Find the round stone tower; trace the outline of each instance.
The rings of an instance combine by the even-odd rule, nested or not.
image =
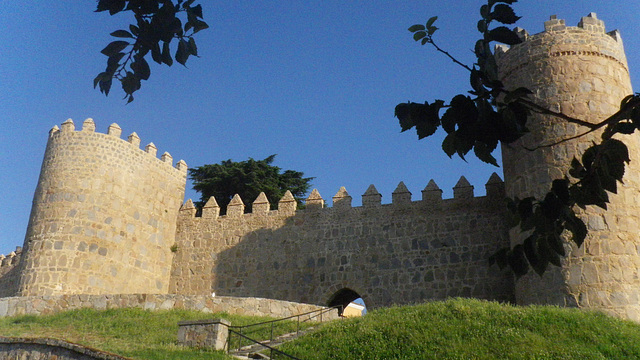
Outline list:
[[[530,36],[523,30],[518,30],[524,42],[510,48],[498,47],[496,53],[500,77],[507,88],[527,87],[534,92],[535,102],[552,110],[590,122],[601,121],[617,111],[623,98],[632,93],[629,72],[621,38],[617,31],[606,33],[604,23],[591,13],[580,21],[577,27],[566,26],[564,21],[553,16],[546,22],[544,32]],[[537,303],[598,309],[620,317],[640,320],[640,262],[638,234],[640,230],[640,148],[636,136],[625,136],[623,140],[629,148],[631,163],[625,174],[624,185],[619,185],[618,194],[610,194],[611,205],[607,211],[590,206],[581,216],[589,230],[589,236],[580,249],[570,242],[565,245],[569,254],[562,268],[553,267],[541,278],[535,273],[529,274],[516,282],[516,299],[519,304]],[[554,146],[531,151],[524,149],[555,142],[585,132],[587,129],[550,116],[536,114],[529,119],[527,126],[531,132],[511,146],[502,146],[506,194],[511,197],[543,196],[550,188],[551,181],[567,175],[570,162],[573,157],[580,158],[584,150],[594,141],[600,141],[600,132]],[[512,233],[513,242],[519,241],[518,234]]]
[[[172,254],[170,248],[174,241],[177,215],[184,195],[187,167],[183,161],[172,167],[172,158],[167,152],[158,160],[156,147],[151,143],[141,150],[139,137],[133,132],[126,141],[120,138],[121,128],[113,123],[106,134],[96,132],[93,120],[87,118],[81,131],[76,131],[73,123],[69,118],[60,128],[55,127],[51,130],[34,199],[20,267],[19,296],[78,294],[168,293]]]

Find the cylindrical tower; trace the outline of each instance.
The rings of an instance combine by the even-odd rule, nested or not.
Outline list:
[[[533,91],[537,103],[550,109],[590,122],[601,121],[617,111],[623,98],[632,93],[628,68],[621,38],[617,31],[606,33],[604,23],[591,13],[580,21],[577,27],[567,27],[564,21],[553,16],[545,24],[545,32],[531,36],[520,30],[524,42],[508,49],[498,48],[496,54],[501,79],[507,88],[526,87]],[[621,317],[640,320],[639,292],[640,288],[640,257],[638,253],[638,238],[640,207],[640,154],[637,136],[627,136],[623,139],[629,148],[632,161],[617,194],[610,194],[611,205],[607,211],[592,207],[581,215],[589,230],[589,236],[581,248],[568,244],[564,247],[571,250],[561,269],[553,267],[541,278],[536,274],[529,274],[518,281],[516,287],[516,299],[519,304],[537,303],[598,309]],[[550,143],[585,132],[587,129],[550,116],[536,114],[529,119],[527,125],[531,132],[511,146],[502,146],[506,193],[512,197],[542,196],[550,190],[551,181],[566,176],[572,157],[579,157],[594,140],[599,141],[600,132],[554,146],[531,151],[524,149]],[[518,242],[518,234],[513,233],[512,240]]]
[[[174,169],[171,156],[166,153],[158,160],[155,147],[151,142],[144,151],[139,148],[140,138],[133,132],[127,141],[120,139],[121,129],[115,124],[110,125],[108,134],[95,133],[93,120],[87,118],[81,131],[76,131],[71,119],[51,130],[34,199],[21,262],[18,295],[101,294],[136,293],[168,293],[172,254],[170,248],[174,240],[178,211],[183,199],[186,179],[186,164],[181,160]]]

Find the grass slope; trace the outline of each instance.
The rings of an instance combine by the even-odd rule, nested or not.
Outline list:
[[[14,317],[0,318],[0,335],[15,337],[45,337],[61,339],[136,359],[154,360],[167,359],[233,359],[222,352],[192,349],[177,346],[178,321],[217,318],[225,318],[235,325],[246,325],[271,320],[272,318],[231,315],[224,313],[213,314],[187,310],[147,311],[140,309],[114,309],[101,311],[90,309],[81,309],[45,316],[26,315]],[[260,332],[249,335],[260,339],[269,338],[269,329],[264,329]],[[296,327],[294,323],[289,323],[289,327],[276,329],[276,334],[289,332]]]
[[[543,306],[519,307],[478,300],[462,299],[453,299],[443,302],[431,302],[419,305],[387,308],[369,312],[365,317],[335,322],[325,325],[318,331],[283,346],[282,350],[305,360],[322,359],[382,359],[386,360],[397,359],[640,359],[640,324],[613,318],[600,313]]]

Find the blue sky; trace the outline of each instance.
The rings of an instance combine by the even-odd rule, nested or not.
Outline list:
[[[5,171],[0,172],[0,255],[22,244],[49,129],[71,117],[77,124],[90,117],[96,121],[97,131],[104,132],[113,121],[123,128],[123,138],[135,131],[142,138],[142,146],[154,141],[159,154],[169,151],[176,161],[183,158],[190,167],[230,160],[261,159],[277,153],[275,165],[304,172],[325,199],[329,199],[344,185],[357,206],[368,184],[375,184],[387,204],[398,182],[404,181],[416,201],[431,178],[451,197],[451,189],[462,174],[475,186],[476,195],[484,195],[484,184],[494,170],[502,177],[502,170],[469,158],[468,164],[459,159],[450,160],[440,149],[441,136],[418,141],[413,132],[401,133],[392,111],[399,102],[445,99],[467,90],[467,73],[439,54],[414,42],[406,28],[438,14],[437,42],[467,64],[473,62],[472,49],[476,36],[477,9],[484,1],[207,1],[200,1],[210,28],[197,35],[200,59],[189,59],[188,68],[151,66],[152,73],[131,104],[126,105],[117,87],[108,98],[92,88],[92,78],[104,69],[106,58],[98,52],[113,39],[108,34],[127,25],[130,18],[93,12],[95,1],[41,1],[27,7],[24,2],[0,0],[1,55],[0,62],[0,159]],[[636,1],[555,0],[523,0],[513,6],[523,18],[518,25],[534,33],[543,31],[543,22],[554,13],[574,27],[582,17],[593,11],[606,22],[607,30],[619,29],[624,40],[634,85],[639,83],[640,38],[637,34],[640,3]],[[190,189],[186,197],[199,198]]]

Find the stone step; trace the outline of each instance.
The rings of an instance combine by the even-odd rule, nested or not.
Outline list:
[[[265,350],[269,350],[263,346],[259,344],[253,344],[251,345],[245,346],[233,351],[230,351],[229,354],[236,357],[246,359],[270,359],[265,355],[259,353],[259,351]],[[271,347],[276,347],[282,344],[293,340],[313,330],[313,327],[303,330],[302,331],[284,334],[275,338],[272,340],[266,340],[260,342]]]

